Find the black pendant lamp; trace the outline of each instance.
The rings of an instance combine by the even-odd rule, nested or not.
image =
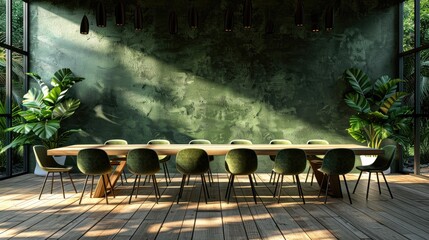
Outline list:
[[[142,18],[142,11],[141,6],[137,5],[135,8],[134,17],[134,27],[136,31],[141,31],[143,29]]]
[[[231,8],[227,8],[225,12],[224,27],[225,32],[232,32],[233,26],[233,10]]]
[[[333,29],[334,21],[334,12],[332,7],[328,7],[328,8],[325,13],[325,28],[327,31],[331,31]]]
[[[178,32],[178,21],[177,16],[175,12],[176,11],[172,11],[171,13],[170,11],[169,20],[169,30],[170,34],[177,34]]]
[[[100,1],[97,5],[96,12],[96,25],[99,27],[106,27],[106,22],[107,18],[106,15],[106,11],[103,3],[101,2]]]
[[[304,22],[304,12],[302,0],[297,0],[297,3],[295,11],[295,25],[299,27],[302,27]]]
[[[89,33],[89,23],[88,19],[86,15],[84,15],[81,22],[80,29],[80,33],[85,35]]]
[[[243,11],[243,25],[245,29],[250,29],[252,24],[252,5],[251,0],[244,0]]]
[[[191,29],[196,29],[198,28],[199,20],[198,16],[198,12],[193,4],[192,6],[188,11],[188,24]]]
[[[116,25],[119,26],[123,26],[125,23],[125,9],[124,5],[122,1],[120,1],[115,7],[115,15]]]

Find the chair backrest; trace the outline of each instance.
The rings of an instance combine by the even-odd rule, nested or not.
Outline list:
[[[210,144],[212,143],[208,140],[204,139],[196,139],[192,140],[188,143],[191,144]]]
[[[396,146],[394,145],[387,145],[381,148],[384,150],[384,155],[379,155],[371,165],[371,167],[373,167],[381,170],[382,171],[387,170],[390,166],[392,162],[395,157],[396,153]]]
[[[339,149],[333,149],[328,151],[324,157],[321,168],[323,172],[324,172],[330,175],[342,175],[348,173],[353,169],[355,161],[355,155],[352,149],[337,148]]]
[[[45,146],[41,145],[35,145],[34,147],[33,145],[33,150],[37,162],[41,168],[41,169],[45,170],[45,168],[50,167],[65,167],[57,163],[53,157],[49,155],[47,155],[47,150],[48,150]]]
[[[305,170],[307,162],[306,155],[305,151],[301,149],[282,149],[284,150],[280,150],[276,156],[274,164],[274,168],[273,168],[275,172],[287,175],[296,175],[301,173]]]
[[[187,149],[183,149],[178,152],[176,156],[176,167],[179,172],[183,174],[202,174],[206,173],[209,169],[209,162],[208,155],[205,150],[201,149],[193,148],[189,148]]]
[[[122,139],[111,139],[107,140],[104,144],[105,145],[126,145],[129,143],[126,140]]]
[[[329,145],[329,142],[325,140],[321,139],[312,139],[307,141],[307,144],[316,144]],[[324,157],[324,155],[309,155],[307,156],[308,160],[323,159]]]
[[[269,144],[285,144],[289,145],[293,143],[292,142],[288,140],[284,139],[274,139],[270,141]],[[276,155],[271,155],[269,156],[272,161],[274,161],[276,157]]]
[[[235,139],[233,140],[232,140],[228,143],[231,144],[245,144],[249,145],[253,143],[249,140],[245,139]]]
[[[155,145],[156,144],[170,144],[170,141],[165,139],[152,139],[154,140],[150,140],[147,144],[151,145],[151,144]]]
[[[77,165],[80,171],[85,174],[90,175],[95,175],[106,174],[111,173],[112,169],[109,158],[107,154],[104,150],[98,149],[83,149],[78,152],[77,159]]]
[[[139,148],[137,149],[133,149],[128,152],[127,157],[127,166],[129,171],[134,174],[139,175],[145,174],[150,175],[157,173],[160,169],[160,164],[159,162],[157,153],[153,150],[151,149]]]
[[[228,152],[225,157],[225,170],[230,173],[236,175],[248,175],[253,173],[257,170],[258,164],[256,152],[251,149],[239,148],[236,149],[233,149]]]

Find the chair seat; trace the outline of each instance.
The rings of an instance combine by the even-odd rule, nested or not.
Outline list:
[[[380,167],[369,165],[365,165],[367,166],[358,166],[355,168],[361,171],[374,172],[388,170],[384,167]]]
[[[168,155],[158,155],[158,158],[161,163],[166,162],[169,160]]]
[[[67,172],[71,171],[73,167],[69,166],[66,166],[62,167],[43,167],[42,169],[48,172]]]

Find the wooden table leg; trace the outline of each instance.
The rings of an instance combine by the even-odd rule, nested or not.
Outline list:
[[[115,169],[110,176],[110,180],[112,184],[113,187],[115,187],[116,183],[120,177],[126,165],[126,161],[120,161],[118,165],[117,164]],[[97,197],[98,198],[104,197],[104,195],[103,182],[102,184],[103,178],[106,183],[107,190],[110,191],[110,185],[108,184],[107,177],[100,177],[94,192],[93,197]]]
[[[342,198],[342,193],[340,181],[339,176],[331,176],[330,179],[330,188],[327,194],[335,198]],[[326,188],[326,182],[323,187],[322,185],[321,187],[323,176],[323,175],[320,171],[316,170],[321,167],[321,162],[319,161],[313,161],[309,160],[310,164],[315,175],[315,177],[319,185],[322,189],[322,192],[324,192]]]

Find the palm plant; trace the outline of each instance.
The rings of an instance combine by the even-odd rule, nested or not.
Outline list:
[[[345,95],[345,101],[348,106],[357,112],[349,118],[350,127],[347,130],[350,136],[360,142],[365,143],[370,147],[375,148],[379,148],[382,140],[387,138],[391,138],[405,146],[409,144],[408,135],[411,131],[412,119],[410,115],[412,112],[411,108],[402,104],[403,98],[409,94],[397,90],[397,85],[404,80],[398,79],[392,79],[387,76],[382,76],[373,82],[370,79],[361,69],[351,68],[344,72],[343,77],[352,87],[353,91]]]
[[[67,93],[74,84],[83,80],[85,78],[76,77],[71,70],[66,67],[55,72],[51,80],[52,87],[47,86],[37,73],[26,73],[36,80],[40,88],[31,88],[23,97],[22,104],[23,110],[19,111],[20,121],[12,127],[5,130],[15,132],[13,141],[9,144],[1,149],[1,153],[9,148],[13,148],[27,144],[31,144],[40,143],[44,145],[48,148],[53,148],[57,147],[66,141],[71,134],[80,130],[74,129],[61,131],[61,121],[72,116],[80,104],[80,100],[65,97]]]

